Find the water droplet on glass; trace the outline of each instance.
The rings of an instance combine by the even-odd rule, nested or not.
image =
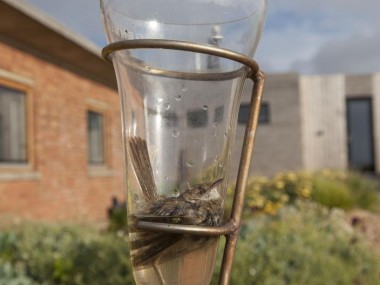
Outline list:
[[[172,131],[172,136],[174,137],[178,137],[179,136],[179,132],[175,130]]]
[[[182,90],[183,92],[187,91],[187,87],[184,85],[183,84]]]
[[[182,100],[182,96],[181,95],[177,95],[175,98],[176,101],[181,101]]]
[[[163,105],[166,110],[169,110],[171,106],[169,103],[164,103]]]
[[[218,122],[214,122],[213,125],[215,127],[219,126],[218,125]]]
[[[186,162],[186,166],[190,167],[190,168],[195,166],[195,163],[191,160],[187,160]]]
[[[159,105],[163,103],[163,98],[157,98],[156,100],[156,104]]]
[[[224,137],[227,138],[228,137],[228,133],[226,133],[228,132],[224,133]]]
[[[164,179],[167,180],[170,178],[167,176],[165,176]]]
[[[221,161],[218,166],[220,167],[218,168],[223,168],[223,163]]]
[[[203,105],[203,110],[208,110],[208,106],[207,105]]]
[[[146,66],[145,68],[148,72],[149,70],[150,72],[151,68],[150,66]]]

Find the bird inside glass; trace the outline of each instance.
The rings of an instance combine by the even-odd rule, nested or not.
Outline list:
[[[138,221],[206,226],[217,226],[222,224],[228,180],[228,169],[236,126],[242,87],[248,72],[247,68],[238,62],[207,54],[150,47],[152,48],[120,50],[111,54],[116,74],[120,96],[126,159],[127,202],[131,256],[136,284],[181,285],[205,285],[210,283],[215,262],[219,238],[143,231],[135,227]],[[266,6],[266,0],[181,0],[102,0],[102,16],[108,42],[113,43],[118,41],[149,39],[181,41],[232,50],[252,57],[260,37],[264,22]]]

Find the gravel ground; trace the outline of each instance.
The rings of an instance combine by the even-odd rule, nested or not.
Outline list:
[[[347,215],[349,215],[350,223],[357,229],[365,235],[370,243],[374,246],[374,250],[375,250],[380,254],[380,215],[372,213],[362,210],[354,210]]]

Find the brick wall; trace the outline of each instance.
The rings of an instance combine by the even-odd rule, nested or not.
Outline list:
[[[29,143],[33,146],[30,153],[34,158],[32,165],[13,169],[5,165],[0,165],[0,214],[8,214],[26,218],[48,220],[70,220],[89,221],[104,220],[106,216],[106,209],[109,205],[112,195],[123,199],[124,194],[123,169],[123,159],[120,127],[119,100],[116,91],[22,51],[11,47],[0,42],[0,80],[2,73],[12,74],[28,80],[29,84],[32,112],[28,124],[31,132]],[[107,160],[106,167],[100,167],[96,169],[89,167],[87,161],[87,109],[94,109],[103,113],[106,120],[106,144]]]

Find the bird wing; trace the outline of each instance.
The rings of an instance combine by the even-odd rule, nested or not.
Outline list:
[[[154,178],[152,167],[150,161],[149,154],[146,141],[139,137],[130,137],[128,141],[128,149],[129,157],[131,161],[136,175],[142,191],[147,202],[152,204],[157,201],[161,197],[157,194],[157,190]]]
[[[132,262],[135,267],[145,267],[150,266],[154,263],[163,263],[174,259],[201,248],[205,248],[211,245],[219,239],[215,237],[195,236],[176,234],[139,232],[135,237],[136,239],[130,241]]]
[[[132,262],[134,266],[139,267],[151,266],[153,262],[157,262],[160,258],[168,249],[172,247],[184,237],[180,235],[157,233],[151,233],[144,238],[137,240],[131,242],[131,254]]]

